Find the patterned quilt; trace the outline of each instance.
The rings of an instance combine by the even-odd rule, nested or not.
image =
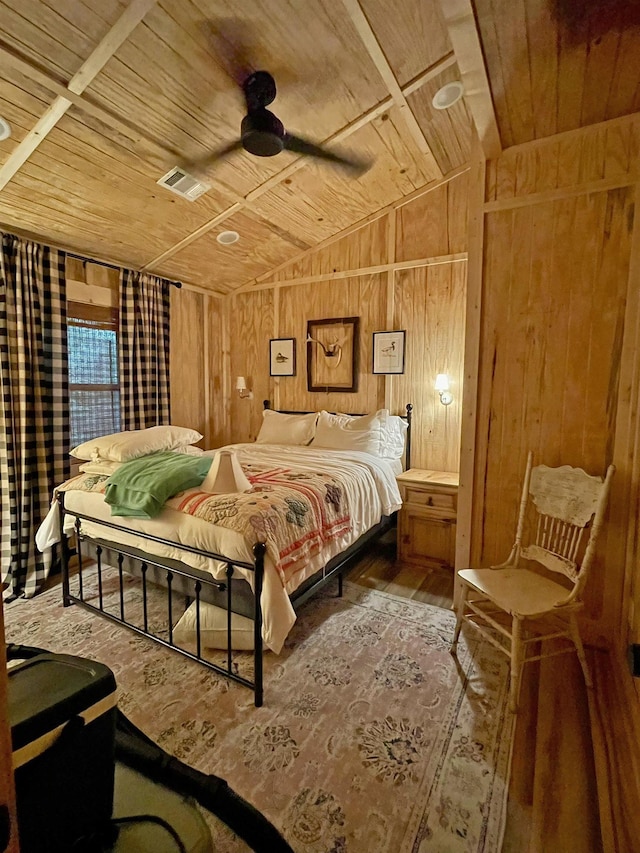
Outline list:
[[[346,490],[334,476],[312,471],[297,471],[283,466],[275,468],[256,464],[243,464],[243,470],[253,487],[249,492],[218,495],[193,489],[181,492],[168,500],[166,506],[223,527],[229,528],[241,534],[251,542],[263,541],[284,585],[309,559],[320,551],[325,544],[340,537],[352,529]],[[104,493],[107,475],[83,474],[63,484],[60,490],[75,490]]]

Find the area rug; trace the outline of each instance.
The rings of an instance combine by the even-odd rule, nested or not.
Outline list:
[[[114,670],[119,690],[119,705],[126,715],[165,749],[200,770],[224,777],[234,790],[263,812],[280,830],[297,853],[460,853],[467,851],[499,852],[503,836],[514,720],[508,711],[507,660],[473,633],[460,638],[457,659],[448,652],[455,618],[451,612],[346,582],[342,599],[331,589],[304,606],[280,656],[265,653],[265,705],[255,709],[250,690],[226,680],[169,650],[76,606],[62,608],[60,589],[55,588],[31,600],[14,602],[5,611],[7,640],[100,660]],[[214,824],[215,849],[232,853],[248,849],[222,824]]]

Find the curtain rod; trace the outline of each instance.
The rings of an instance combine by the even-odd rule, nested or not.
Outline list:
[[[44,245],[58,250],[64,252],[67,256],[81,261],[84,263],[92,263],[109,268],[117,270],[123,269],[123,267],[113,264],[88,257],[70,251],[62,246],[51,243],[45,238],[25,232],[21,233],[8,226],[6,231],[4,225],[0,222],[0,236],[14,236]],[[163,279],[171,285],[182,289],[182,282],[168,279]]]
[[[84,263],[90,263],[113,269],[118,270],[124,269],[122,267],[117,265],[83,256],[78,254],[66,251],[67,256],[81,261]],[[165,279],[172,287],[182,288],[182,284],[180,281]],[[163,278],[162,276],[157,276]]]

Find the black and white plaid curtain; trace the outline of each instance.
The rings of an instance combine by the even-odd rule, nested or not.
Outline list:
[[[34,539],[37,528],[47,514],[54,487],[69,477],[69,426],[65,262],[65,253],[3,233],[0,259],[0,380],[3,402],[0,417],[1,560],[2,582],[9,585],[4,597],[33,596],[46,578],[50,569],[51,553],[43,554],[37,550]]]
[[[169,359],[170,313],[170,282],[156,276],[123,269],[120,275],[120,307],[118,343],[119,354],[121,425],[122,430],[140,429],[170,423]]]

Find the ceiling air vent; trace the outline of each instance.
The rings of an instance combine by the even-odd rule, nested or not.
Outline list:
[[[173,192],[190,201],[194,201],[211,187],[208,184],[204,183],[188,173],[183,169],[179,167],[175,167],[156,182]]]

